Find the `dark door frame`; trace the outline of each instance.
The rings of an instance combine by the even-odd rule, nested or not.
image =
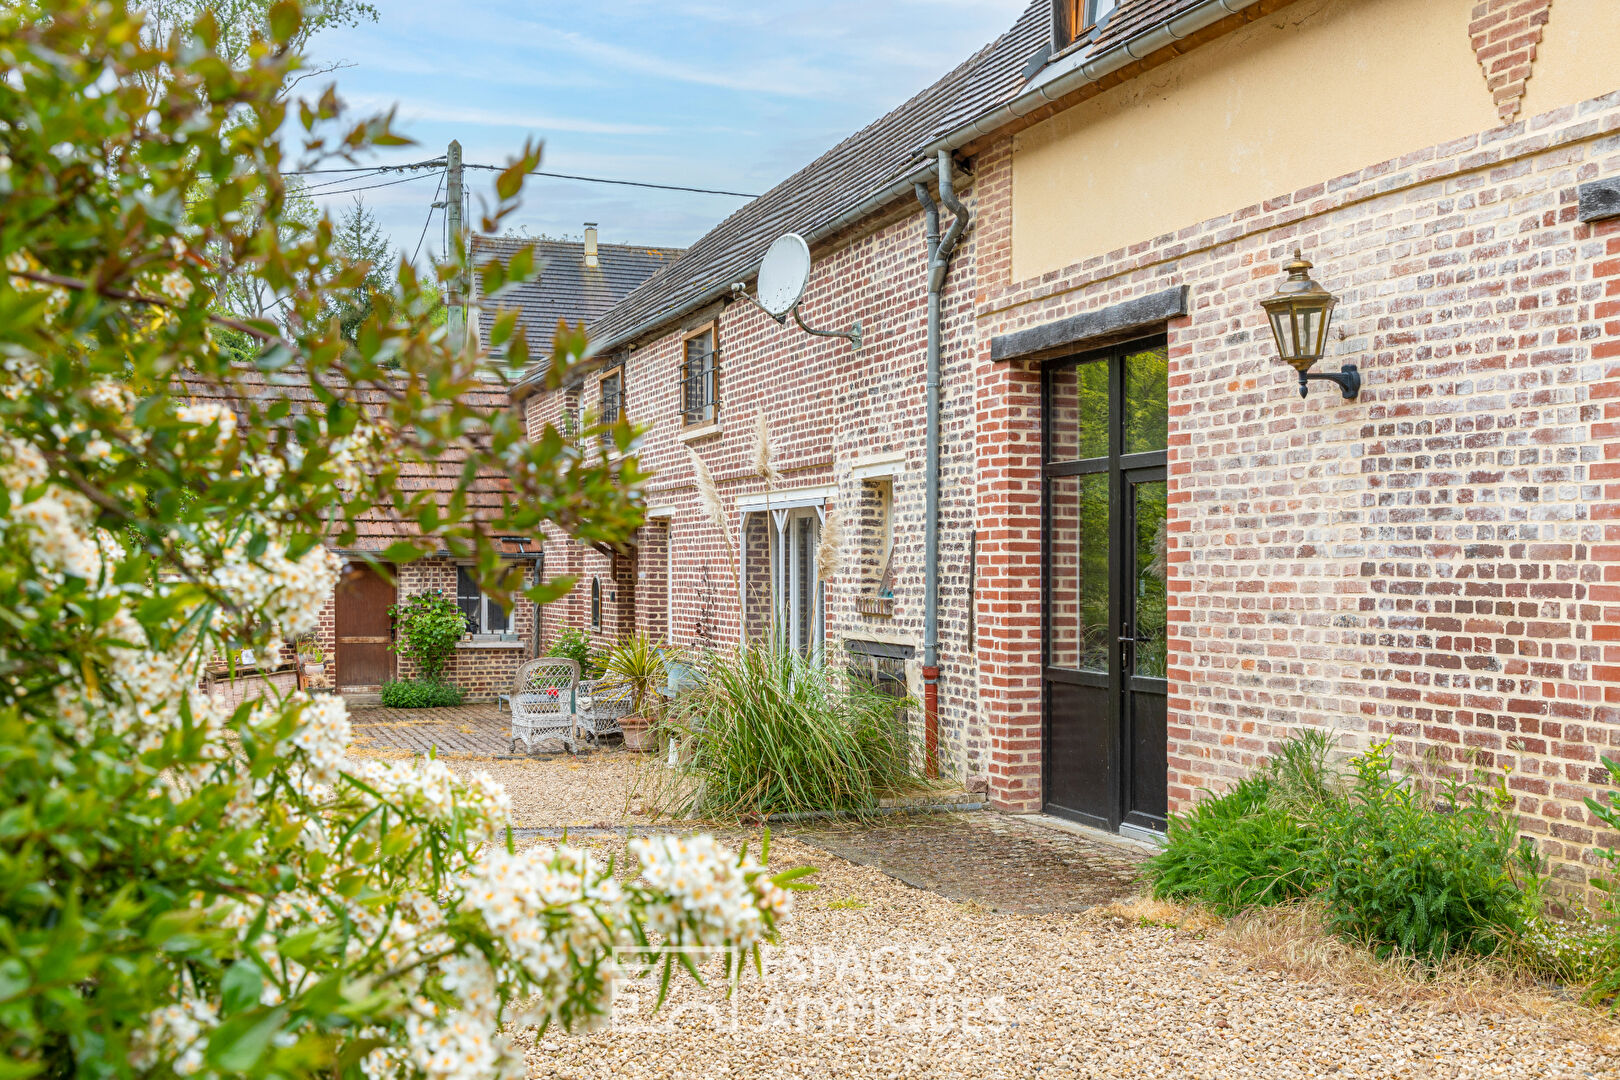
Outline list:
[[[1125,580],[1135,539],[1128,535],[1133,520],[1127,504],[1130,484],[1168,477],[1168,450],[1124,454],[1125,355],[1168,345],[1167,335],[1161,333],[1051,358],[1042,363],[1041,446],[1042,473],[1041,548],[1042,783],[1043,811],[1114,831],[1124,826],[1145,831],[1163,826],[1128,813],[1132,748],[1125,699],[1138,677],[1126,669],[1122,636],[1126,631],[1126,587],[1135,583]],[[1109,517],[1108,534],[1109,627],[1107,672],[1057,668],[1051,666],[1051,480],[1055,477],[1092,475],[1106,471],[1108,478]],[[1107,772],[1113,786],[1105,818],[1052,804],[1052,681],[1107,690],[1112,738]],[[1109,415],[1107,468],[1098,468],[1097,459],[1052,463],[1052,376],[1055,371],[1096,361],[1108,363]]]

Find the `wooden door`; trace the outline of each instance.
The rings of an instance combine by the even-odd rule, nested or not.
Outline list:
[[[389,579],[367,564],[352,561],[346,566],[339,583],[335,601],[336,683],[340,688],[377,686],[394,677],[394,656],[389,647],[393,637],[389,610],[396,598],[395,586]]]

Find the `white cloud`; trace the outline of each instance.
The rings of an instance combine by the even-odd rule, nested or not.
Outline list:
[[[414,122],[424,122],[514,128],[543,133],[549,130],[588,134],[637,136],[662,134],[669,130],[662,126],[549,115],[444,102],[429,103],[409,98],[390,100],[380,94],[345,94],[347,104],[364,112],[380,112],[396,105],[401,126]]]

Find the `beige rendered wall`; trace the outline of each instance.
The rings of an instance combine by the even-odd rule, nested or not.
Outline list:
[[[1608,94],[1620,88],[1620,0],[1552,0],[1532,74],[1527,84],[1520,116],[1529,117],[1566,105]]]
[[[1019,282],[1405,153],[1499,124],[1466,30],[1476,0],[1302,0],[1018,134],[1014,144],[1012,279]],[[1620,0],[1585,0],[1619,7]],[[1544,76],[1539,63],[1531,85]]]

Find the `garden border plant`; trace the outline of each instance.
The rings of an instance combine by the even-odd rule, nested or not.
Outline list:
[[[445,596],[440,589],[410,595],[402,602],[390,606],[389,615],[395,622],[397,637],[389,646],[391,650],[415,663],[422,682],[443,684],[445,671],[459,643],[467,632],[467,618],[456,603]]]
[[[803,867],[778,874],[705,838],[636,838],[630,876],[570,845],[516,848],[506,792],[484,771],[459,774],[437,759],[350,758],[351,725],[341,696],[269,692],[235,705],[199,689],[212,656],[279,656],[283,641],[314,633],[364,522],[382,516],[403,526],[376,559],[399,566],[441,551],[467,564],[487,597],[549,602],[573,582],[525,582],[527,567],[502,558],[500,537],[555,529],[587,542],[623,542],[642,522],[641,482],[628,421],[570,447],[549,424],[530,437],[519,417],[478,403],[491,375],[511,380],[530,366],[516,311],[494,314],[485,343],[449,336],[436,318],[445,287],[475,271],[459,242],[427,272],[401,260],[349,336],[325,313],[334,293],[363,288],[373,267],[334,250],[331,223],[290,213],[290,175],[351,164],[403,142],[387,117],[349,118],[335,91],[292,101],[307,13],[289,0],[243,7],[224,31],[204,5],[195,23],[158,36],[126,1],[21,0],[0,8],[7,77],[0,95],[0,515],[0,809],[0,1075],[29,1076],[412,1077],[518,1080],[526,1073],[518,1030],[595,1027],[608,1019],[619,963],[657,962],[650,941],[738,958],[770,940]],[[541,155],[529,144],[496,177],[480,230],[498,233]],[[527,246],[476,267],[484,297],[537,276]],[[587,357],[582,331],[556,332],[544,376],[555,387]],[[275,298],[274,320],[226,307],[225,288]],[[441,487],[408,480],[451,456],[461,465]],[[495,504],[466,497],[482,475],[508,476]]]
[[[807,658],[768,639],[699,657],[691,682],[673,706],[668,723],[684,749],[679,771],[696,783],[669,786],[685,800],[672,812],[714,820],[824,811],[864,814],[876,810],[881,798],[926,786],[905,712],[916,703],[879,692],[853,679],[818,652]]]
[[[1601,918],[1561,923],[1546,914],[1546,881],[1529,841],[1521,837],[1505,780],[1398,769],[1390,741],[1378,741],[1337,768],[1330,760],[1331,736],[1308,728],[1288,738],[1267,764],[1226,791],[1171,818],[1164,849],[1146,864],[1155,898],[1202,904],[1229,917],[1256,907],[1309,899],[1320,903],[1328,929],[1382,958],[1402,958],[1433,967],[1457,956],[1484,958],[1584,985],[1586,1000],[1613,1004],[1620,977],[1620,906],[1610,901]],[[1620,811],[1593,801],[1591,808],[1598,819],[1620,826]],[[1620,864],[1620,855],[1599,851],[1598,856]],[[1619,785],[1620,767],[1605,762]]]

